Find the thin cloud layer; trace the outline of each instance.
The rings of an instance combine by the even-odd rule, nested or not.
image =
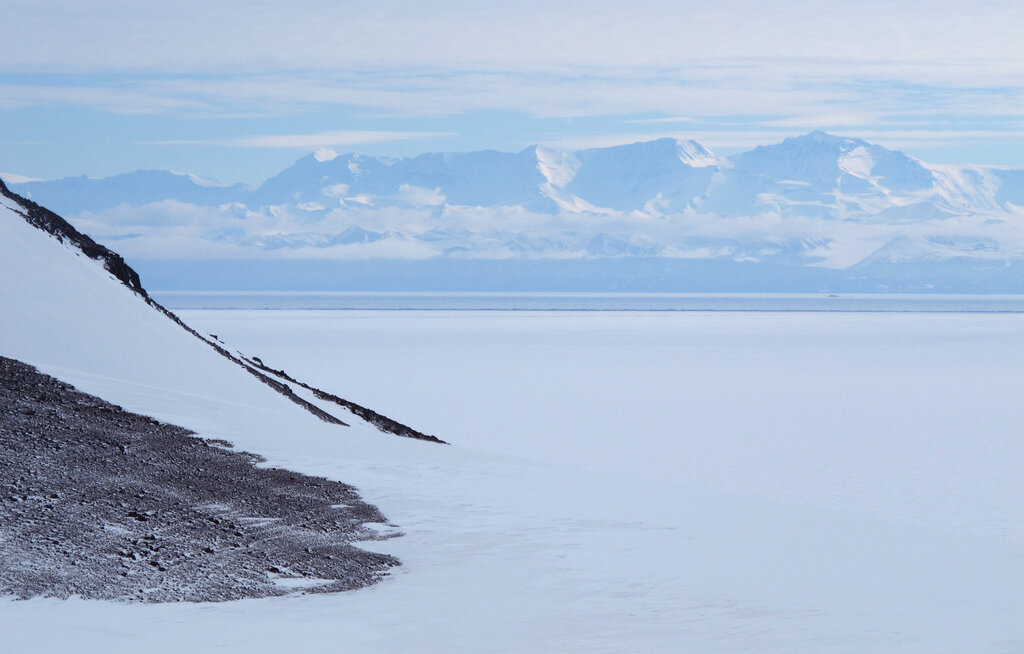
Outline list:
[[[154,145],[210,145],[249,148],[272,148],[307,149],[336,146],[360,145],[390,141],[413,140],[445,137],[446,133],[414,132],[400,132],[361,130],[339,130],[334,131],[304,134],[261,135],[229,139],[187,140],[178,140],[154,142],[148,143]]]
[[[785,216],[770,212],[735,219],[691,212],[653,219],[645,215],[616,212],[605,216],[564,213],[540,214],[518,207],[446,207],[441,211],[424,208],[349,208],[309,215],[300,208],[281,207],[269,212],[251,212],[238,207],[201,207],[170,201],[139,207],[123,207],[75,216],[72,222],[132,259],[340,259],[423,259],[440,257],[560,259],[618,256],[648,256],[745,261],[780,261],[843,270],[864,260],[888,244],[902,241],[897,256],[942,258],[960,256],[1001,261],[1024,258],[1024,213],[1016,217],[970,216],[892,224]]]
[[[461,0],[425,3],[403,0],[357,3],[302,0],[286,5],[265,0],[167,4],[112,0],[85,3],[41,0],[6,10],[0,29],[0,113],[12,127],[0,128],[0,144],[37,140],[54,132],[41,127],[33,134],[33,112],[52,111],[54,123],[105,133],[82,159],[112,161],[114,144],[130,170],[129,157],[159,160],[158,148],[170,145],[211,145],[270,150],[331,145],[385,144],[381,154],[409,154],[422,148],[401,146],[402,142],[454,140],[450,149],[520,148],[532,143],[570,144],[623,142],[692,128],[688,135],[718,148],[749,148],[798,129],[856,130],[893,146],[956,148],[993,152],[989,164],[1015,158],[1005,141],[1017,144],[1024,127],[1024,47],[1020,38],[1024,4],[999,0],[979,6],[943,1],[841,3],[633,0],[490,3]],[[232,173],[228,156],[212,161],[206,151],[189,168],[176,153],[173,166],[221,178],[255,178],[281,162],[265,156],[261,169]],[[0,156],[0,166],[30,176],[48,176],[39,163],[52,152],[36,154],[26,149]],[[138,123],[123,127],[96,112],[140,117]],[[205,128],[198,119],[220,122],[224,129]],[[227,125],[231,120],[253,123],[244,129]]]
[[[510,70],[522,72],[585,68],[670,68],[730,58],[856,62],[870,66],[886,62],[903,62],[905,66],[948,64],[983,64],[992,74],[1019,57],[1019,31],[1024,11],[1017,2],[995,1],[980,7],[950,1],[881,2],[874,0],[852,4],[792,2],[766,4],[749,0],[702,2],[608,0],[597,5],[579,0],[555,2],[480,3],[468,0],[425,3],[406,0],[384,0],[370,4],[301,0],[286,5],[268,0],[165,4],[115,0],[70,4],[61,0],[40,0],[5,13],[5,35],[0,51],[5,71],[63,71],[236,72],[263,70],[359,70],[368,66]],[[46,49],[37,45],[45,37]]]

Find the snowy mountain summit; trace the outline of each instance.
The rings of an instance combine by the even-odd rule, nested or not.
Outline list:
[[[162,171],[141,171],[100,179],[83,177],[24,182],[11,186],[64,212],[100,211],[121,205],[140,206],[166,200],[202,206],[238,203],[252,211],[289,206],[309,211],[395,206],[501,207],[518,206],[547,213],[628,212],[663,213],[698,210],[731,217],[757,215],[771,210],[787,215],[896,217],[906,215],[908,206],[918,207],[920,217],[1008,208],[1024,203],[1024,191],[1019,186],[1024,172],[982,167],[931,166],[898,152],[860,140],[816,131],[723,159],[695,141],[666,138],[626,145],[569,152],[536,145],[517,153],[486,151],[459,153],[429,153],[400,160],[320,149],[251,190],[240,185],[218,186],[193,176]]]
[[[834,218],[884,216],[886,211],[914,204],[928,204],[937,189],[937,180],[924,165],[900,153],[856,139],[836,137],[819,131],[800,137],[790,138],[777,145],[759,147],[732,158],[731,165],[699,199],[700,206],[719,215],[752,215],[772,210],[783,215]]]

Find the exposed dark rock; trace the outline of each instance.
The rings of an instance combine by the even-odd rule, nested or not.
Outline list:
[[[329,592],[359,588],[379,581],[398,559],[359,549],[351,543],[379,537],[366,523],[386,523],[378,509],[360,500],[354,489],[343,483],[255,465],[261,459],[251,454],[230,451],[222,441],[196,439],[188,430],[125,411],[11,359],[0,357],[0,595],[71,597],[147,602],[228,600],[303,592]],[[297,592],[294,581],[306,587]]]
[[[0,194],[14,201],[23,208],[23,216],[30,224],[50,234],[62,242],[69,242],[76,246],[88,257],[102,261],[105,269],[129,288],[145,297],[149,297],[141,284],[138,274],[124,260],[120,255],[97,243],[87,235],[81,233],[60,216],[28,199],[14,193],[0,179]]]
[[[309,385],[290,376],[284,370],[274,369],[264,364],[259,357],[244,358],[245,362],[265,372],[276,376],[312,392],[317,398],[334,403],[347,409],[354,414],[378,428],[379,430],[399,436],[443,444],[448,444],[434,435],[429,435],[406,426],[372,410]]]
[[[310,402],[296,395],[290,386],[263,373],[244,362],[215,341],[204,338],[202,335],[182,321],[178,316],[147,296],[146,301],[157,310],[201,341],[205,342],[219,354],[228,359],[291,401],[297,404],[316,417],[326,422],[343,426],[349,426],[347,423]]]

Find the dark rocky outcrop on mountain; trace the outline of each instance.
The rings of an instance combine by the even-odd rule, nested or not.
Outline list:
[[[138,275],[124,260],[120,255],[97,243],[90,237],[81,233],[60,216],[46,208],[13,192],[0,179],[0,195],[12,200],[23,208],[21,213],[28,223],[50,234],[62,242],[69,242],[90,258],[101,261],[105,269],[129,288],[144,297],[149,297],[142,286]]]
[[[372,410],[311,386],[292,377],[282,370],[272,368],[266,365],[257,357],[243,359],[246,363],[263,371],[312,392],[319,399],[331,402],[346,409],[382,431],[400,436],[442,444],[448,444],[435,436],[426,434],[402,424]]]
[[[362,587],[378,581],[398,559],[358,549],[352,543],[379,537],[366,523],[386,523],[386,519],[346,484],[278,469],[256,467],[259,457],[226,449],[226,443],[199,439],[184,429],[125,411],[11,359],[0,357],[0,595],[70,597],[148,602],[225,600],[283,595],[295,592],[332,592]]]

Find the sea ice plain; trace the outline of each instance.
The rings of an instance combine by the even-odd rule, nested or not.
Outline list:
[[[828,314],[782,313],[188,311],[184,320],[263,360],[444,436],[450,447],[390,437],[360,423],[341,430],[309,416],[240,371],[216,387],[202,381],[203,398],[168,390],[175,371],[155,353],[142,362],[168,375],[159,388],[128,370],[108,379],[70,371],[96,394],[265,456],[272,465],[351,483],[407,535],[362,546],[395,555],[404,563],[383,582],[357,591],[211,604],[135,604],[39,599],[8,603],[0,608],[0,632],[15,651],[151,652],[220,651],[278,652],[283,642],[360,652],[799,652],[917,654],[1016,653],[1024,642],[1024,561],[1020,556],[1022,335],[1019,314]],[[211,372],[224,361],[207,349]],[[266,398],[266,405],[240,404],[247,397]]]

